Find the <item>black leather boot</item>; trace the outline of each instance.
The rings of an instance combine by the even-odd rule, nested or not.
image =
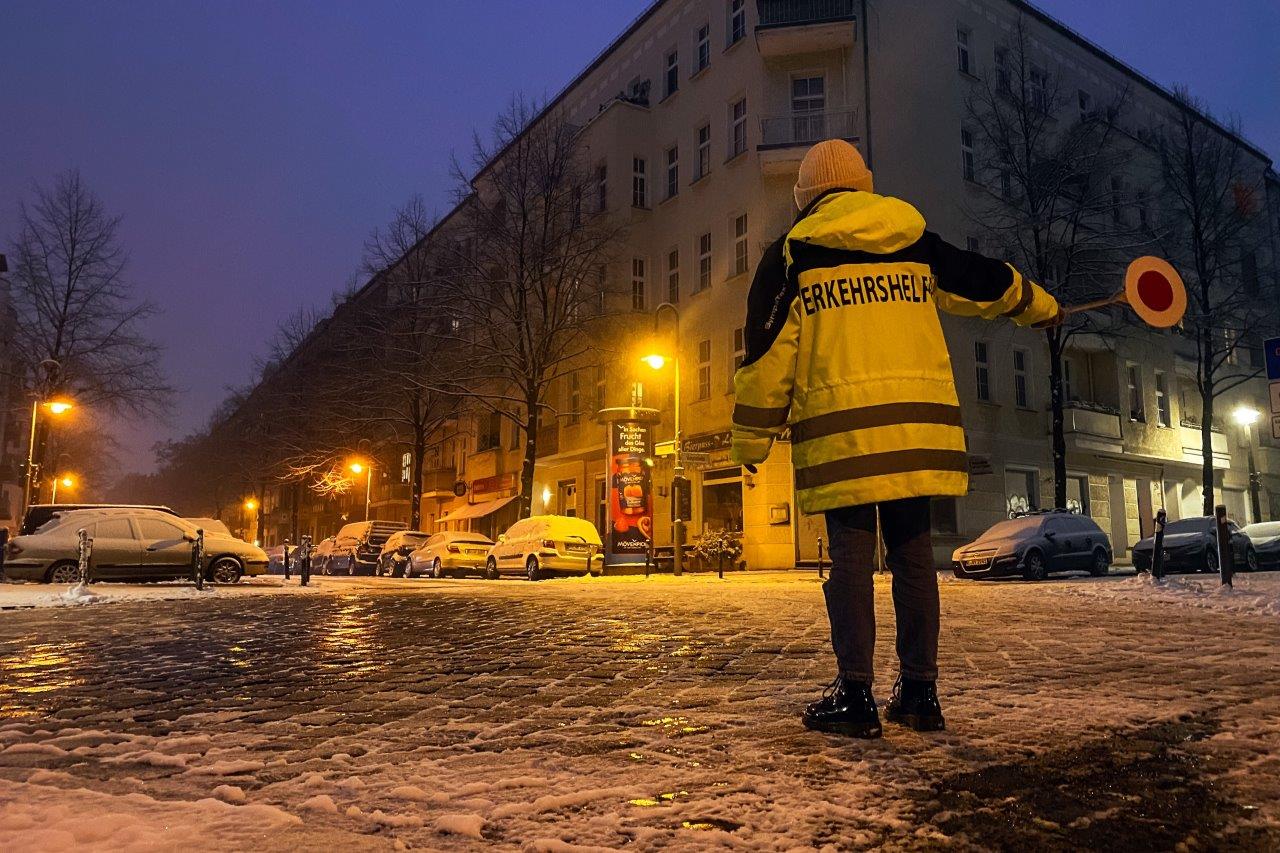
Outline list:
[[[875,700],[869,683],[849,680],[839,675],[826,690],[822,699],[810,704],[803,715],[804,726],[809,729],[867,739],[880,738],[882,730]]]
[[[890,700],[886,707],[886,718],[890,721],[921,732],[945,730],[945,723],[937,695],[935,682],[915,680],[899,677]]]

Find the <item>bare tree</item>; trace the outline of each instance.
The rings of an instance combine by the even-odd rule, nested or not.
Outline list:
[[[1241,348],[1257,345],[1262,334],[1276,328],[1276,307],[1261,297],[1256,252],[1268,239],[1266,217],[1261,201],[1264,196],[1264,164],[1252,158],[1239,141],[1215,123],[1204,106],[1184,88],[1174,92],[1181,108],[1156,139],[1162,189],[1162,218],[1166,227],[1163,249],[1189,274],[1185,332],[1196,344],[1196,385],[1201,401],[1203,514],[1212,515],[1215,503],[1212,438],[1216,399],[1262,372]]]
[[[138,298],[125,275],[127,257],[116,236],[120,218],[109,215],[101,201],[86,186],[77,170],[59,175],[52,187],[35,187],[33,200],[20,206],[18,233],[13,240],[14,269],[11,278],[11,297],[18,318],[10,348],[11,369],[29,393],[42,398],[58,392],[72,396],[81,407],[127,416],[156,415],[164,410],[172,392],[158,367],[160,349],[145,332],[144,325],[156,312],[151,304]]]
[[[968,211],[988,242],[1018,269],[1052,291],[1061,302],[1073,302],[1115,291],[1123,265],[1150,238],[1126,217],[1125,200],[1116,187],[1131,151],[1116,124],[1128,100],[1124,92],[1098,107],[1078,103],[1078,94],[1036,57],[1024,20],[1020,18],[1009,42],[1000,48],[994,73],[975,85],[967,104],[965,133],[970,135],[965,174],[981,192]],[[1076,335],[1113,325],[1111,314],[1079,314],[1065,324],[1045,331],[1050,360],[1049,376],[1055,507],[1067,506],[1067,488],[1063,356]]]
[[[466,374],[439,384],[486,412],[495,412],[514,422],[526,437],[521,472],[520,515],[530,515],[540,425],[546,416],[556,414],[547,401],[551,384],[574,371],[599,362],[598,336],[607,303],[604,271],[622,231],[602,210],[590,216],[582,209],[591,176],[582,161],[579,131],[556,113],[541,115],[536,105],[517,99],[498,117],[490,142],[476,136],[472,156],[473,176],[457,165],[459,212],[450,225],[448,236],[433,247],[448,286],[449,340],[468,357]]]

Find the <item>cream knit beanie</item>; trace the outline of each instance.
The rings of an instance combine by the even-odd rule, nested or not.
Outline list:
[[[831,139],[816,144],[806,154],[800,166],[794,194],[797,207],[802,210],[823,192],[836,188],[855,189],[873,193],[873,179],[859,151],[851,144],[843,140]]]

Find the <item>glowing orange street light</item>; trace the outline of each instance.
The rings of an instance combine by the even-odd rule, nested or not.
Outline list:
[[[75,407],[73,402],[65,399],[57,399],[45,403],[44,406],[49,412],[55,415],[61,415],[71,410]]]
[[[251,512],[257,508],[257,503],[254,499],[250,498],[245,501],[244,504],[245,509]]]
[[[70,411],[76,406],[70,399],[60,398],[42,402],[37,397],[32,406],[28,453],[24,483],[23,512],[30,505],[32,498],[32,492],[36,484],[35,471],[35,450],[38,418],[40,409],[43,408],[54,416],[60,416]]]
[[[365,512],[364,520],[368,522],[370,513],[371,493],[372,464],[353,461],[348,465],[348,469],[353,473],[358,475],[362,473],[366,473],[366,489]]]
[[[60,484],[65,489],[73,488],[76,484],[74,477],[69,474],[65,474],[60,477],[55,479],[53,483],[51,499],[51,503],[56,504],[58,488]]]

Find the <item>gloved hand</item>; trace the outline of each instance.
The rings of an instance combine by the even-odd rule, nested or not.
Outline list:
[[[757,465],[749,464],[745,464],[744,467],[748,473],[754,475],[758,473]]]
[[[1032,324],[1031,328],[1040,329],[1046,329],[1061,326],[1066,320],[1067,316],[1060,306],[1055,316],[1047,320]]]

